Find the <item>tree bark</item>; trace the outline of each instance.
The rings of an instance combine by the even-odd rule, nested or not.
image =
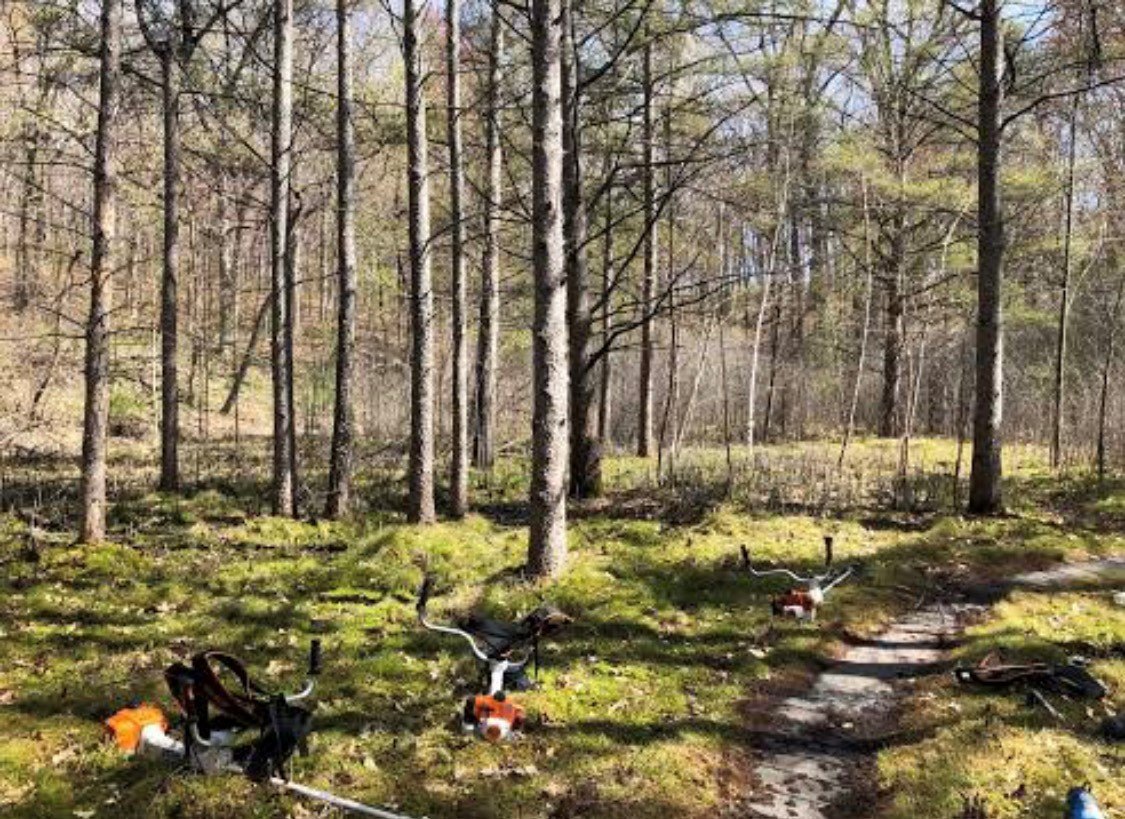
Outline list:
[[[451,265],[452,377],[452,450],[450,484],[450,515],[456,519],[464,517],[468,506],[468,447],[467,442],[468,418],[466,330],[466,292],[464,256],[463,170],[462,161],[460,63],[461,11],[460,0],[447,0],[446,52],[447,86],[447,125],[450,171],[449,185],[451,224],[450,261]]]
[[[1001,512],[1002,445],[1001,441],[1003,354],[1002,307],[1002,269],[1005,237],[1000,193],[1002,88],[1000,75],[1002,54],[1001,36],[1001,0],[982,0],[980,7],[980,87],[978,105],[978,307],[976,337],[976,378],[973,423],[973,447],[968,509],[971,513],[989,515]]]
[[[560,46],[560,0],[531,0],[531,26],[533,83],[533,257],[535,292],[533,339],[533,376],[534,396],[528,573],[534,577],[556,576],[564,570],[567,556],[566,503],[566,476],[568,460],[568,381],[565,262],[563,249],[561,176],[563,163]]]
[[[430,242],[430,215],[426,120],[420,48],[418,42],[418,24],[415,0],[404,0],[403,14],[408,171],[411,332],[411,434],[409,464],[408,520],[413,523],[432,523],[435,518],[434,497],[433,456],[433,305]]]
[[[180,486],[179,463],[178,309],[179,247],[179,223],[178,204],[180,169],[181,139],[179,123],[179,69],[175,46],[166,42],[160,53],[163,118],[163,266],[161,284],[161,468],[159,487],[163,492],[177,492]]]
[[[487,178],[484,208],[484,243],[476,374],[476,402],[473,456],[475,467],[489,471],[494,464],[495,404],[497,357],[499,343],[499,216],[502,194],[502,147],[500,137],[500,105],[499,98],[504,45],[503,28],[499,0],[495,0],[492,7],[487,88],[486,136]]]
[[[338,94],[337,121],[337,245],[338,315],[334,420],[325,515],[330,518],[336,518],[347,513],[350,505],[354,441],[354,406],[353,391],[354,369],[356,275],[355,216],[355,140],[353,116],[353,70],[351,52],[350,0],[337,0],[336,9],[337,20]]]
[[[122,0],[104,0],[101,13],[101,31],[99,97],[94,166],[90,306],[86,329],[84,422],[82,454],[82,511],[80,525],[80,540],[86,544],[104,540],[106,517],[106,457],[109,409],[109,301],[108,280],[112,265],[112,246],[115,236],[117,122],[119,114],[122,32]]]
[[[561,42],[563,177],[563,221],[567,290],[567,322],[569,330],[570,426],[570,495],[576,498],[596,497],[602,493],[601,448],[594,409],[595,377],[590,361],[592,326],[589,296],[589,280],[587,256],[587,216],[583,193],[583,171],[581,149],[580,89],[578,85],[579,57],[575,46],[573,0],[562,0]]]
[[[642,117],[643,210],[645,218],[643,256],[642,312],[640,366],[638,405],[637,455],[646,458],[652,453],[653,439],[653,370],[654,344],[651,315],[655,289],[656,210],[654,188],[654,143],[653,102],[652,43],[650,38],[644,45],[642,82],[643,90]]]
[[[288,516],[294,514],[295,479],[293,473],[293,417],[291,399],[292,366],[287,335],[292,326],[287,271],[289,251],[289,196],[291,169],[292,109],[292,0],[274,0],[274,63],[271,152],[271,216],[270,229],[272,310],[271,363],[273,383],[273,475],[272,502],[274,514]]]

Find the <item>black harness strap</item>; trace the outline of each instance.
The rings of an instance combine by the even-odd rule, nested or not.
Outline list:
[[[206,651],[194,655],[191,660],[197,686],[201,694],[218,709],[245,727],[261,727],[268,722],[270,694],[251,680],[245,666],[237,657],[221,651]],[[241,692],[232,692],[223,682],[216,671],[213,663],[225,668],[235,677],[241,688]]]
[[[252,680],[243,662],[229,653],[211,650],[198,653],[191,658],[190,666],[177,662],[165,670],[165,679],[185,718],[195,725],[200,737],[210,739],[212,727],[218,728],[218,719],[212,719],[209,708],[213,707],[224,728],[258,729],[258,740],[249,745],[243,744],[235,749],[234,758],[251,778],[261,780],[274,775],[285,778],[285,763],[295,750],[302,749],[311,725],[311,714],[307,709],[291,704],[281,694],[272,694]],[[226,670],[238,684],[233,691],[220,676],[220,670]],[[185,751],[191,753],[189,735]]]

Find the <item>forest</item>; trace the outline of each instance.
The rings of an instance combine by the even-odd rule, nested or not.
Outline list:
[[[777,817],[781,819],[1125,818],[1125,68],[1125,6],[1102,0],[0,0],[0,817],[309,817]]]

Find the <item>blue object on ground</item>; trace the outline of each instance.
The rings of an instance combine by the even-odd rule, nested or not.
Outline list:
[[[1067,794],[1067,811],[1064,819],[1106,819],[1092,794],[1086,787],[1074,787]]]

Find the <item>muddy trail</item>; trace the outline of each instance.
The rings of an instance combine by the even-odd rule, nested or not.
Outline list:
[[[871,815],[876,795],[871,778],[878,737],[893,734],[897,708],[914,678],[939,672],[951,646],[956,642],[968,621],[985,613],[988,607],[978,602],[934,603],[902,617],[876,637],[853,645],[828,669],[819,674],[807,690],[782,700],[771,712],[765,725],[755,727],[752,748],[752,788],[728,814],[749,819],[837,819]],[[1125,586],[1125,556],[1071,564],[1018,576],[1002,587],[983,590],[991,600],[1014,588],[1074,588],[1117,579]]]

